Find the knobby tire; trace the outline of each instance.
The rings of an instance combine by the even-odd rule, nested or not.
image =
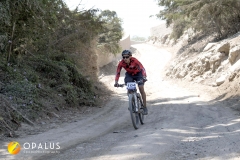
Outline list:
[[[135,103],[134,96],[131,94],[129,94],[129,109],[132,122],[134,128],[137,129],[138,129],[139,125],[139,119],[140,121],[139,113],[136,113],[134,107],[135,109]]]

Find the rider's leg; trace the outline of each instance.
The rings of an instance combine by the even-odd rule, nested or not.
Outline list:
[[[143,101],[144,107],[146,107],[146,94],[144,89],[144,85],[140,85],[142,86],[139,86],[139,90],[141,94]]]
[[[133,76],[134,80],[138,81],[138,87],[141,94],[144,106],[145,108],[146,106],[146,94],[144,88],[143,76],[141,72],[137,73],[134,77]]]
[[[144,90],[144,85],[139,85],[139,90],[141,94],[143,101],[144,106],[143,111],[144,111],[143,114],[146,115],[148,114],[148,110],[146,104],[146,94]]]
[[[126,72],[125,74],[125,78],[124,81],[126,85],[128,82],[133,82],[133,78],[131,74],[130,76],[130,74]],[[127,93],[128,95],[128,90]]]

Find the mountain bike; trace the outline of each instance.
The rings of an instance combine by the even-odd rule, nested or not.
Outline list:
[[[129,106],[128,110],[130,111],[130,114],[132,122],[134,128],[136,129],[140,128],[139,127],[140,122],[143,126],[144,122],[144,115],[143,106],[144,108],[143,102],[141,96],[137,91],[136,85],[137,87],[138,82],[129,82],[126,84],[128,92]],[[118,87],[123,87],[126,85],[124,84],[119,84]]]

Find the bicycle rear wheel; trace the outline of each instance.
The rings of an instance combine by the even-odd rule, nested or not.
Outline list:
[[[140,107],[139,119],[142,125],[144,124],[144,118],[143,111],[144,113],[143,108],[144,107],[143,104],[140,94],[138,92],[137,97],[139,107],[140,105],[139,109]]]
[[[133,95],[129,94],[129,109],[132,122],[134,128],[137,129],[139,128],[140,119],[139,115],[140,114],[135,111],[135,109],[136,107],[134,97]]]

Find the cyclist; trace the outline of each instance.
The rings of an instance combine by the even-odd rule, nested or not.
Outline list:
[[[143,66],[136,58],[132,57],[132,52],[129,50],[123,50],[122,54],[122,58],[123,58],[119,63],[117,69],[116,74],[114,87],[118,87],[118,82],[120,75],[121,70],[123,67],[126,71],[124,80],[126,85],[127,82],[133,82],[134,80],[139,81],[140,81],[138,84],[139,90],[141,94],[143,100],[144,108],[143,107],[144,112],[143,114],[147,115],[148,113],[148,111],[146,105],[146,94],[144,90],[144,83],[147,81],[146,76],[146,72]]]

